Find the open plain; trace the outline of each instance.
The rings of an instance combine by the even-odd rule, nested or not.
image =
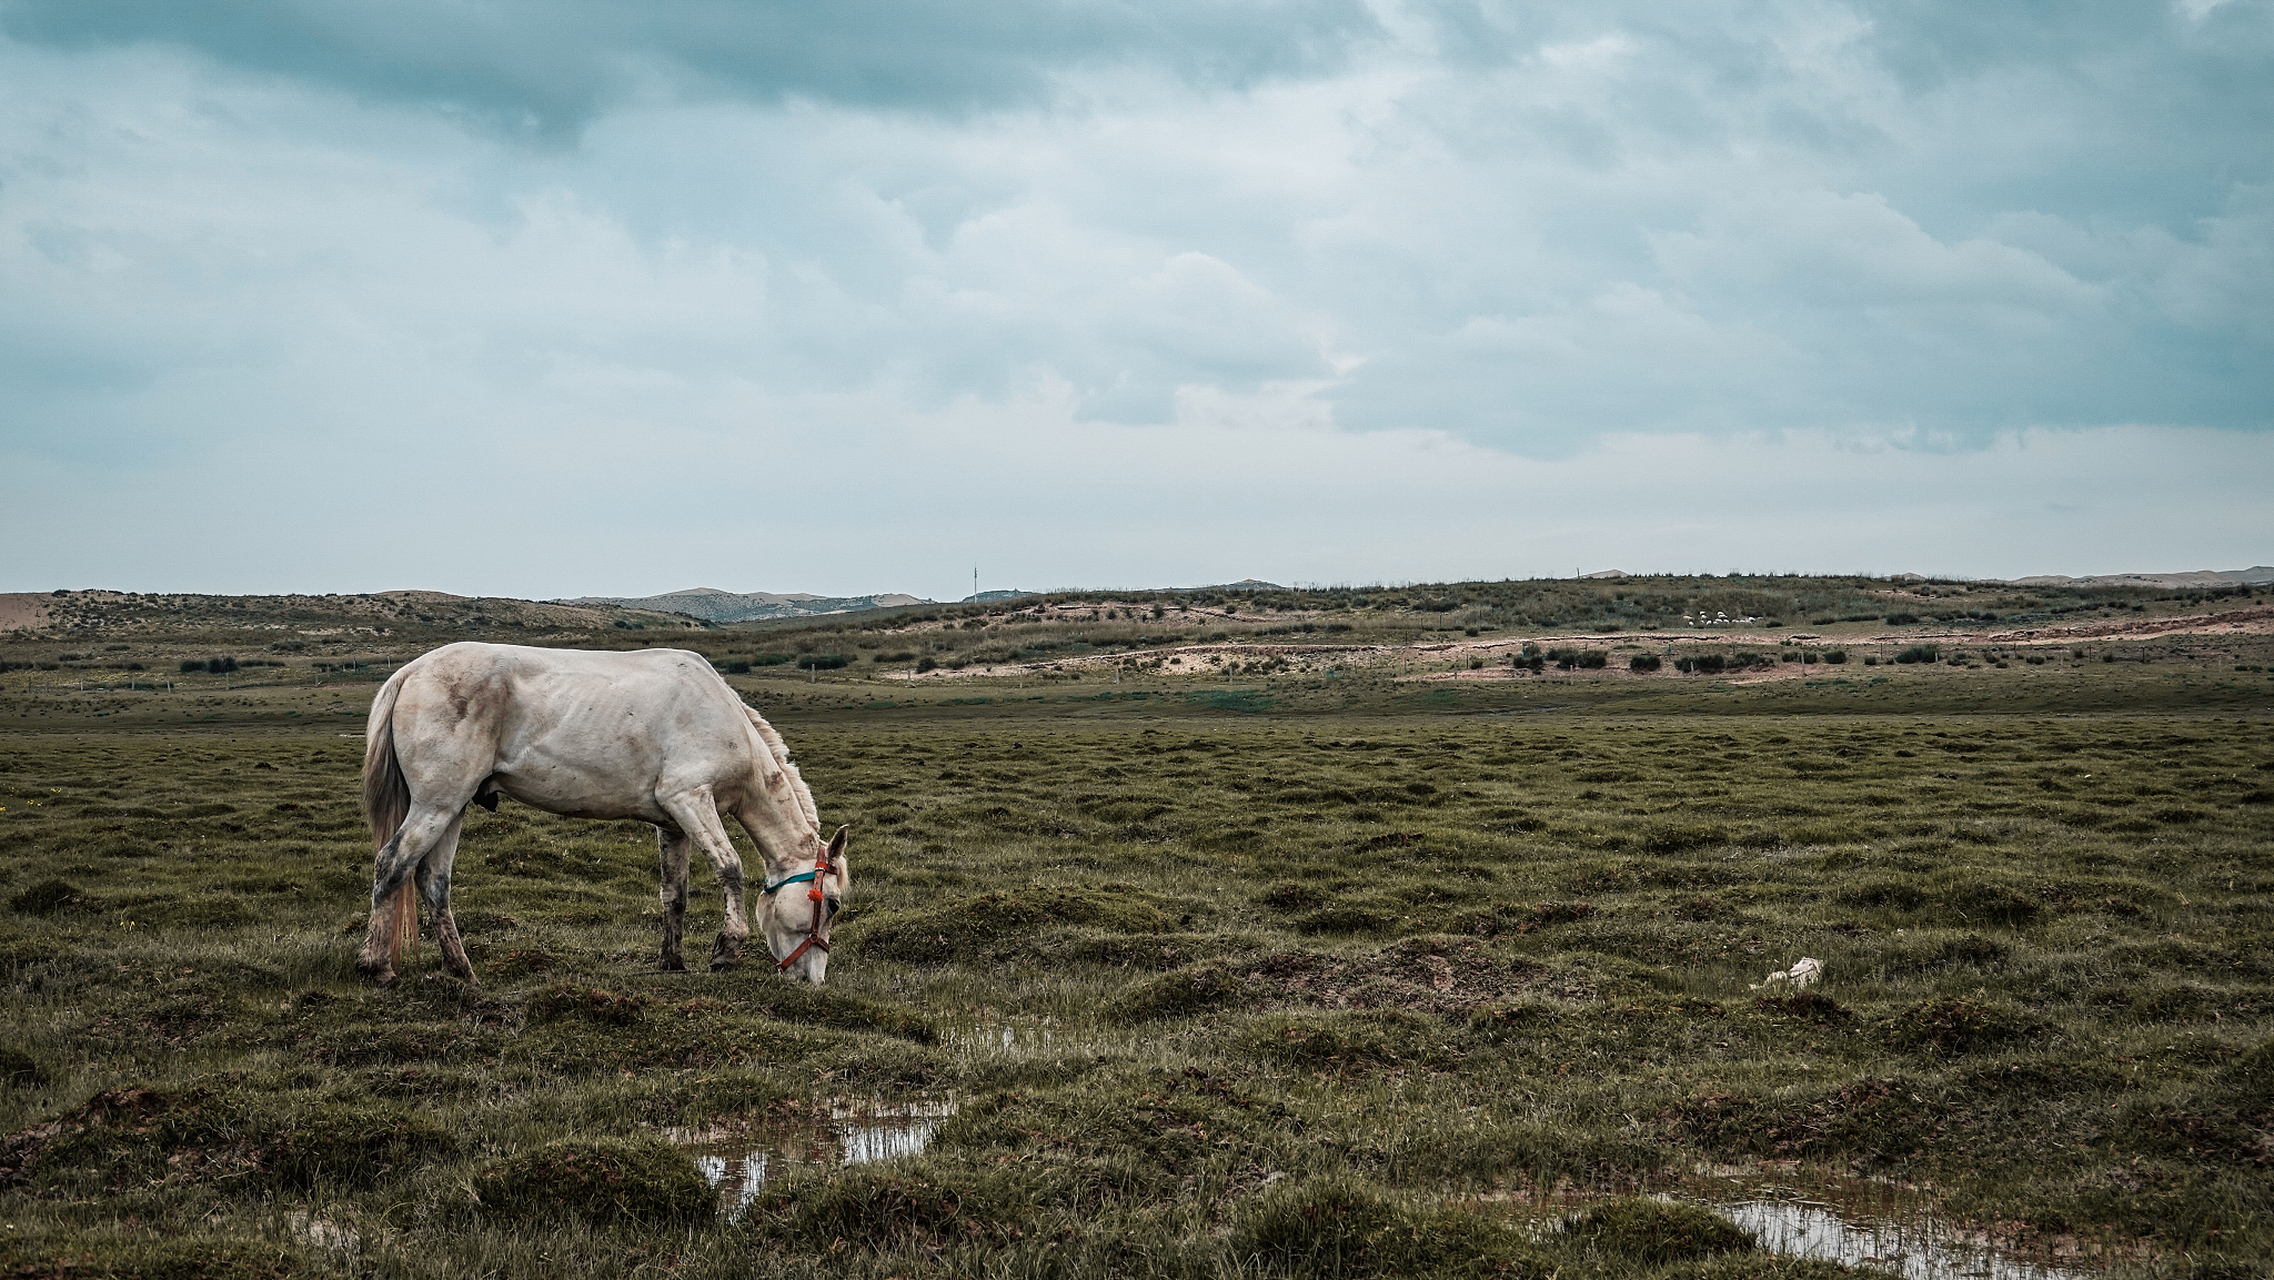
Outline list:
[[[1728,1277],[1906,1273],[1925,1253],[1811,1261],[1765,1251],[1729,1223],[1733,1205],[1804,1204],[2080,1275],[2258,1277],[2274,1247],[2274,652],[2264,592],[1712,578],[1046,598],[723,627],[646,611],[443,598],[54,596],[0,638],[0,970],[7,1008],[0,1057],[0,1273],[11,1276],[1442,1275]],[[387,992],[354,979],[372,858],[358,810],[362,719],[379,678],[419,651],[453,639],[700,650],[786,735],[829,825],[852,823],[853,889],[825,989],[790,986],[758,964],[726,975],[658,973],[655,839],[642,825],[568,821],[515,806],[469,814],[454,893],[480,987],[444,977],[430,942]],[[717,897],[698,871],[691,934],[716,921]],[[1768,980],[1809,957],[1822,981]]]

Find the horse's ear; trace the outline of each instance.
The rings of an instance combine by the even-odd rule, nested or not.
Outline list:
[[[840,898],[848,891],[850,882],[849,871],[845,860],[849,836],[849,824],[839,828],[828,847],[828,857],[832,870],[832,876],[836,881]]]

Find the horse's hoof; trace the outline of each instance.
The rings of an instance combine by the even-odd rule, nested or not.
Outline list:
[[[391,966],[384,962],[359,961],[356,966],[359,973],[381,988],[393,987],[397,980],[397,974]]]

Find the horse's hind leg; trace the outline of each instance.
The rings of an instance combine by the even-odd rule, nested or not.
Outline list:
[[[684,831],[658,825],[657,829],[661,875],[659,895],[663,912],[661,966],[664,971],[684,972],[686,968],[682,952],[683,923],[687,904],[691,842]]]
[[[359,953],[357,968],[382,987],[395,982],[394,955],[398,895],[445,833],[455,834],[458,810],[415,806],[401,827],[376,856],[371,910],[366,939]]]
[[[432,851],[417,867],[416,880],[433,916],[438,944],[446,967],[454,975],[470,984],[478,984],[451,910],[450,891],[455,852],[462,829],[464,815],[462,810],[448,826]]]

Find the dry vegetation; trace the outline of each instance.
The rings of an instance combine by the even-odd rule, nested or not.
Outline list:
[[[1839,1267],[1774,1260],[1698,1202],[1773,1183],[1878,1213],[1934,1213],[1980,1225],[2018,1252],[2098,1251],[2119,1276],[2258,1276],[2274,1244],[2274,648],[2260,632],[2167,621],[2260,606],[2181,593],[1976,593],[1954,583],[1901,586],[1922,623],[1887,623],[1889,582],[1496,584],[1373,592],[1062,598],[734,628],[495,601],[68,602],[61,621],[0,643],[0,976],[8,979],[0,1174],[10,1275],[1222,1275],[1839,1276]],[[351,977],[371,856],[354,807],[362,710],[392,663],[464,635],[542,643],[700,648],[787,733],[829,822],[854,823],[855,896],[827,987],[655,971],[654,841],[636,824],[574,823],[516,807],[470,814],[456,895],[483,988],[447,980],[429,952],[387,993]],[[674,1138],[814,1123],[834,1108],[921,1100],[955,1105],[922,1154],[775,1178],[727,1217]],[[1679,655],[1770,655],[1711,675],[1628,667],[1673,643]],[[1680,610],[1762,616],[1787,624],[1698,637]],[[1806,993],[1751,986],[1805,954],[1829,977]],[[1607,660],[1511,674],[1525,643]],[[2023,640],[2010,633],[2087,622],[2136,630]]]

